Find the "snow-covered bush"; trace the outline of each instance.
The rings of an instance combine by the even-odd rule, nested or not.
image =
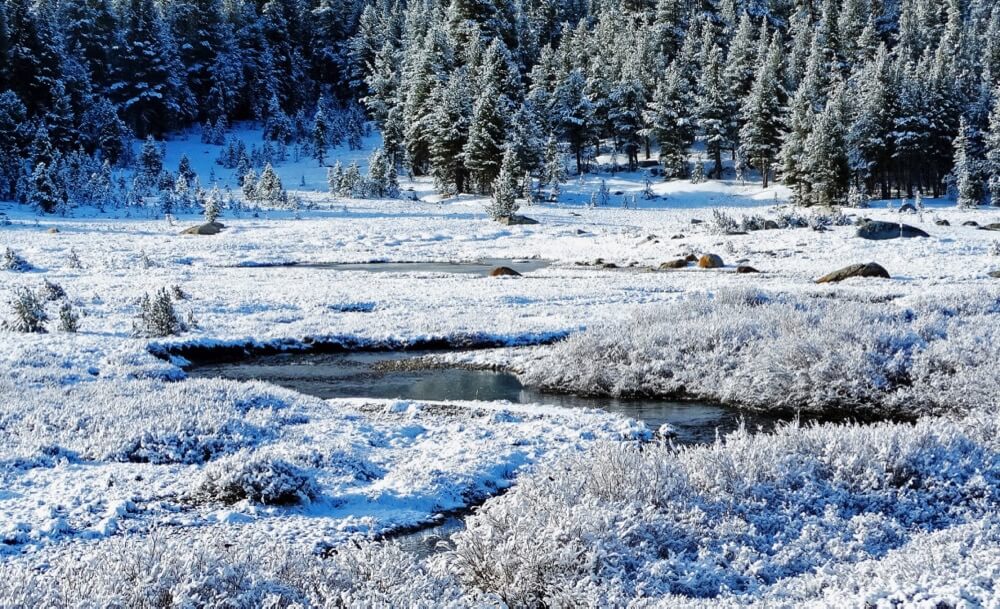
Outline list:
[[[995,240],[991,243],[989,251],[992,256],[1000,256],[1000,240]]]
[[[740,231],[740,225],[734,218],[721,210],[713,209],[713,215],[708,224],[709,229],[713,234],[724,235],[735,233]]]
[[[44,323],[49,319],[45,310],[44,303],[34,292],[26,288],[20,287],[14,289],[10,304],[13,310],[13,317],[0,324],[0,329],[24,333],[46,333]]]
[[[310,471],[276,455],[243,451],[209,464],[204,470],[202,480],[192,492],[192,498],[199,501],[212,501],[230,504],[245,500],[266,505],[285,505],[309,502],[319,494],[319,489]]]
[[[745,232],[750,232],[764,230],[767,228],[767,222],[765,218],[757,214],[745,215],[741,218],[739,225],[739,230]]]
[[[140,308],[139,315],[133,323],[133,336],[146,338],[165,337],[179,334],[185,330],[185,326],[181,321],[174,308],[171,298],[166,289],[162,288],[151,297],[146,293],[140,302]]]
[[[59,285],[47,279],[43,279],[43,284],[39,292],[39,297],[46,302],[53,302],[65,298],[66,296],[65,290]]]
[[[945,300],[884,304],[785,296],[719,294],[714,300],[696,296],[637,312],[625,321],[596,325],[562,343],[545,348],[523,364],[522,382],[543,388],[611,396],[682,396],[708,398],[759,409],[860,410],[889,411],[906,414],[967,408],[995,402],[1000,394],[1000,315],[995,296],[985,293],[955,297],[958,304]]]
[[[67,300],[62,303],[59,310],[59,330],[63,332],[76,333],[79,328],[79,316],[73,308],[71,303]]]
[[[80,544],[50,561],[45,569],[36,569],[29,562],[0,561],[0,605],[14,607],[143,607],[153,609],[194,606],[215,608],[250,607],[411,607],[424,609],[483,606],[489,599],[473,593],[463,596],[457,579],[433,573],[428,566],[393,544],[365,543],[343,547],[327,558],[290,546],[269,535],[241,530],[237,533],[215,531],[195,534],[159,533],[133,538],[115,538],[95,544]]]
[[[25,259],[8,246],[0,258],[0,270],[7,270],[17,272],[27,272],[33,269],[32,265]]]
[[[979,413],[965,421],[924,420],[916,424],[787,427],[770,436],[738,431],[712,446],[680,449],[665,445],[600,444],[584,455],[568,455],[521,482],[507,494],[489,501],[467,521],[468,529],[452,537],[456,545],[450,566],[467,586],[498,595],[510,606],[624,606],[638,599],[674,598],[679,604],[699,598],[729,600],[726,604],[743,605],[788,579],[813,577],[816,571],[881,559],[889,552],[923,540],[927,532],[987,521],[1000,494],[1000,480],[993,474],[998,459],[1000,419],[995,413]]]

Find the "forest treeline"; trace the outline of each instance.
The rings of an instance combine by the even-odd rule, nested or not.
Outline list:
[[[324,164],[323,147],[358,138],[361,122],[372,121],[383,134],[384,156],[413,176],[431,175],[440,191],[491,193],[504,163],[546,185],[565,179],[565,170],[588,172],[598,154],[613,153],[623,169],[635,170],[643,160],[657,159],[666,179],[689,176],[691,146],[700,141],[709,178],[754,173],[789,184],[798,203],[823,205],[899,196],[955,194],[963,206],[1000,198],[1000,6],[989,0],[321,0],[0,0],[0,199],[33,200],[40,184],[68,200],[67,182],[102,168],[133,164],[132,140],[201,125],[206,133],[222,132],[235,121],[258,120],[267,139],[282,145],[300,141]]]

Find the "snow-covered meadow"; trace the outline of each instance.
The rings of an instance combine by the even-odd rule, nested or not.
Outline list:
[[[650,182],[656,198],[643,198],[644,174],[594,175],[565,184],[560,201],[522,208],[537,225],[503,226],[486,218],[484,199],[433,197],[429,182],[403,183],[419,200],[344,200],[325,194],[325,170],[307,158],[276,169],[303,204],[298,210],[223,210],[224,231],[207,237],[178,234],[201,219],[182,213],[173,224],[143,210],[79,211],[71,217],[37,216],[20,206],[1,204],[0,253],[9,247],[31,265],[27,271],[0,270],[0,293],[57,283],[80,316],[78,333],[57,332],[55,301],[47,334],[0,333],[0,606],[220,604],[237,596],[242,607],[285,604],[637,606],[854,606],[997,604],[997,530],[1000,281],[988,274],[1000,269],[999,232],[970,227],[1000,222],[998,209],[960,210],[947,200],[928,202],[922,214],[901,214],[883,203],[848,215],[913,224],[930,237],[864,241],[849,220],[783,205],[787,191],[731,182]],[[601,412],[480,402],[430,403],[358,399],[322,400],[261,383],[186,378],[183,359],[152,355],[231,346],[303,349],[319,341],[361,346],[433,342],[505,348],[442,354],[442,362],[510,368],[532,386],[599,395],[697,396],[749,407],[864,412],[920,421],[784,429],[772,435],[732,434],[712,446],[685,448],[649,444],[653,432],[639,423]],[[489,499],[441,554],[419,559],[372,539]],[[546,260],[550,265],[515,278],[422,270],[407,272],[336,271],[323,262],[460,262],[486,259]],[[167,288],[189,329],[179,336],[156,340],[131,336],[142,295]],[[166,165],[187,154],[199,175],[230,179],[214,162],[219,150],[191,139],[168,142]],[[879,262],[892,276],[817,285],[815,279],[850,263]],[[771,220],[787,227],[721,235],[713,212]],[[658,270],[663,262],[711,252],[725,260],[723,268]],[[603,178],[612,194],[608,207],[588,206]],[[737,265],[752,266],[761,273],[736,273]],[[336,151],[346,161],[367,155]]]

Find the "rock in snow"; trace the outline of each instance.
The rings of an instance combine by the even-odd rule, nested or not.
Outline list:
[[[854,277],[862,277],[891,278],[886,269],[877,263],[872,262],[865,264],[856,264],[848,266],[828,274],[817,280],[817,283],[826,283],[837,282]]]
[[[870,240],[883,240],[899,238],[930,237],[926,232],[918,228],[905,224],[880,221],[873,221],[870,220],[862,222],[856,232],[857,237]]]
[[[521,276],[521,274],[515,270],[505,266],[501,266],[495,268],[490,271],[489,276],[493,277],[506,276]]]
[[[224,227],[223,223],[215,222],[207,223],[186,229],[180,234],[199,235],[214,235],[219,233]]]
[[[715,254],[705,254],[700,257],[698,261],[698,267],[709,269],[716,268],[720,268],[724,266],[724,262],[722,258]]]

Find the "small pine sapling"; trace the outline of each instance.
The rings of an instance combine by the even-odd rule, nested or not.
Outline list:
[[[14,332],[27,333],[46,333],[44,323],[49,319],[45,310],[43,301],[30,289],[23,287],[14,288],[14,295],[10,303],[13,309],[13,318],[0,324],[0,328]]]
[[[61,304],[59,311],[59,323],[58,327],[60,331],[70,333],[76,333],[79,328],[79,314],[77,314],[68,299]]]

